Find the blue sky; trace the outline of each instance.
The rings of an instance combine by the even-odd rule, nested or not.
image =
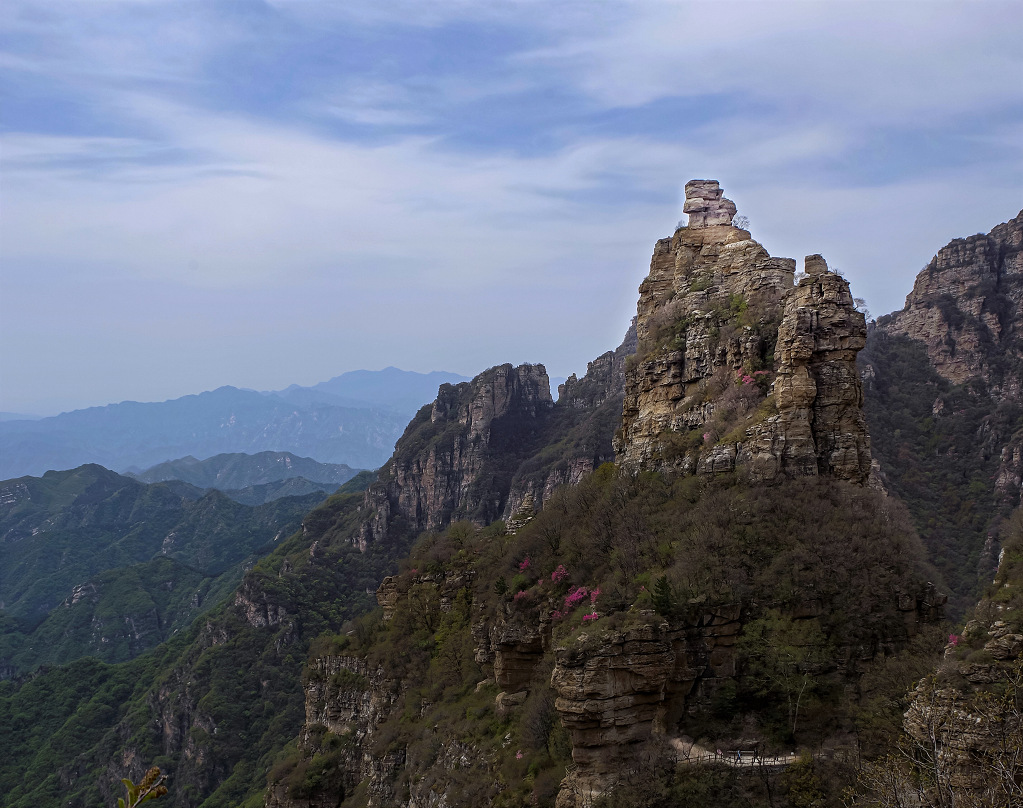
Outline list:
[[[797,258],[819,251],[844,273],[875,315],[900,308],[917,271],[951,238],[988,230],[1023,208],[1023,4],[1016,2],[508,2],[214,2],[8,2],[0,13],[0,410],[40,413],[126,399],[159,400],[228,384],[263,389],[314,383],[356,368],[444,369],[471,375],[495,363],[543,361],[553,376],[584,371],[586,361],[620,342],[656,239],[670,234],[681,215],[681,187],[688,178],[717,178],[770,253]]]

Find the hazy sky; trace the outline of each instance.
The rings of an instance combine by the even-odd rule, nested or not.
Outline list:
[[[819,251],[846,275],[876,315],[901,307],[916,273],[948,239],[991,229],[1023,208],[1023,2],[855,2],[394,2],[72,2],[6,0],[0,7],[0,72],[0,410],[42,413],[124,399],[159,400],[228,384],[263,389],[314,383],[356,368],[444,369],[471,375],[495,363],[543,361],[553,376],[584,371],[586,361],[617,344],[629,321],[655,239],[671,234],[681,215],[682,185],[690,178],[717,178],[770,253],[796,258]]]

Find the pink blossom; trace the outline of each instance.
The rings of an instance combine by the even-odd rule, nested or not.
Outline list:
[[[414,568],[410,570],[410,574],[414,574],[413,575],[418,573],[418,569],[416,568]]]
[[[595,620],[599,618],[599,614],[595,611],[591,613],[584,615],[582,619],[585,622]]]
[[[518,750],[516,754],[516,759],[521,759],[523,758],[523,754],[521,750]]]
[[[551,614],[551,618],[555,620],[559,620],[563,618],[564,614],[560,610],[556,610]]]
[[[709,441],[711,436],[709,432],[705,432],[704,434],[703,432],[703,438],[704,442],[708,442]]]
[[[960,639],[959,635],[954,634],[950,634],[948,640],[949,644],[950,644],[954,647],[958,645]]]
[[[568,593],[565,598],[565,610],[570,611],[576,607],[581,602],[585,599],[588,594],[588,590],[584,587],[578,587],[578,588]]]
[[[556,583],[559,583],[564,580],[567,576],[567,571],[563,564],[561,564],[552,572],[551,576],[551,580]]]
[[[758,370],[753,373],[754,377],[762,375],[767,375],[771,372],[770,371],[764,370]]]
[[[591,604],[595,604],[597,599],[601,593],[601,589],[597,588],[591,591],[590,596]]]
[[[528,569],[531,564],[531,559],[527,556],[518,566],[519,571],[524,571]]]
[[[517,592],[513,597],[513,601],[518,602],[528,599],[530,597],[530,593],[525,590]]]

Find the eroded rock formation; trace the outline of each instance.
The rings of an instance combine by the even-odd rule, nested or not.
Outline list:
[[[384,540],[393,525],[402,531],[436,530],[462,518],[483,525],[518,514],[530,497],[538,510],[559,486],[575,483],[602,463],[613,459],[612,438],[620,420],[627,357],[635,351],[636,335],[634,324],[617,350],[607,352],[588,364],[587,372],[581,379],[572,374],[560,388],[558,403],[553,402],[544,365],[498,366],[482,373],[470,382],[442,385],[435,403],[419,411],[397,444],[394,455],[365,494],[366,518],[358,536],[363,550],[371,542]],[[550,447],[561,442],[561,452],[551,452]]]
[[[403,528],[414,532],[440,528],[462,517],[484,525],[502,516],[507,500],[508,488],[499,478],[509,465],[516,466],[541,429],[553,404],[546,369],[541,365],[501,366],[490,369],[467,383],[442,385],[435,403],[420,410],[397,445],[394,455],[381,471],[378,482],[366,492],[366,503],[374,516],[362,527],[361,542],[380,541],[395,518],[400,519]]]
[[[944,247],[919,274],[902,310],[880,320],[878,325],[892,334],[904,334],[924,342],[933,365],[941,375],[954,383],[961,383],[979,376],[995,394],[1019,396],[1023,393],[1023,344],[1020,340],[1020,315],[1023,305],[1023,214],[1023,210],[1015,218],[994,228],[986,235],[981,234],[954,240]]]
[[[689,228],[696,228],[719,225],[730,225],[737,209],[732,201],[723,197],[723,193],[717,180],[692,180],[685,184],[685,200],[683,212],[689,215]]]
[[[700,180],[686,185],[690,224],[656,244],[649,274],[641,285],[637,318],[638,348],[636,360],[627,371],[622,426],[615,439],[617,461],[627,470],[659,469],[691,473],[716,473],[747,464],[760,479],[783,473],[807,475],[825,474],[864,483],[870,470],[869,440],[862,414],[862,390],[854,361],[866,338],[865,316],[856,310],[847,281],[830,271],[821,255],[807,256],[805,277],[794,287],[795,261],[773,257],[744,230],[731,226],[734,205],[721,197],[716,182]]]
[[[638,624],[623,630],[601,631],[580,635],[572,646],[558,648],[551,683],[557,694],[556,708],[572,739],[574,768],[562,783],[557,808],[585,808],[599,796],[642,771],[645,757],[656,743],[678,735],[686,715],[710,710],[716,694],[738,676],[738,643],[748,616],[738,602],[707,609],[686,625],[668,621],[650,611],[636,616]],[[944,597],[928,585],[899,598],[897,607],[909,636],[915,635],[920,625],[940,619]],[[844,676],[870,660],[861,648],[850,648],[817,669],[817,675]],[[821,615],[820,602],[799,603],[790,611],[793,620],[815,622]]]
[[[828,270],[824,259],[817,254],[806,258],[806,275],[786,297],[775,352],[777,370],[771,399],[778,413],[751,427],[737,449],[738,462],[750,464],[758,477],[770,478],[784,472],[810,476],[821,474],[864,484],[869,476],[871,461],[869,440],[863,410],[863,393],[855,358],[866,342],[865,316],[856,309],[846,280]]]

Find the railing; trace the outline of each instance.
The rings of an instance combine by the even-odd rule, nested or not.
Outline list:
[[[791,765],[799,759],[799,755],[792,753],[774,756],[765,756],[755,749],[745,750],[739,749],[710,751],[693,744],[688,744],[676,739],[672,744],[678,752],[677,760],[680,765],[693,765],[717,763],[739,768],[766,767],[781,767]]]

